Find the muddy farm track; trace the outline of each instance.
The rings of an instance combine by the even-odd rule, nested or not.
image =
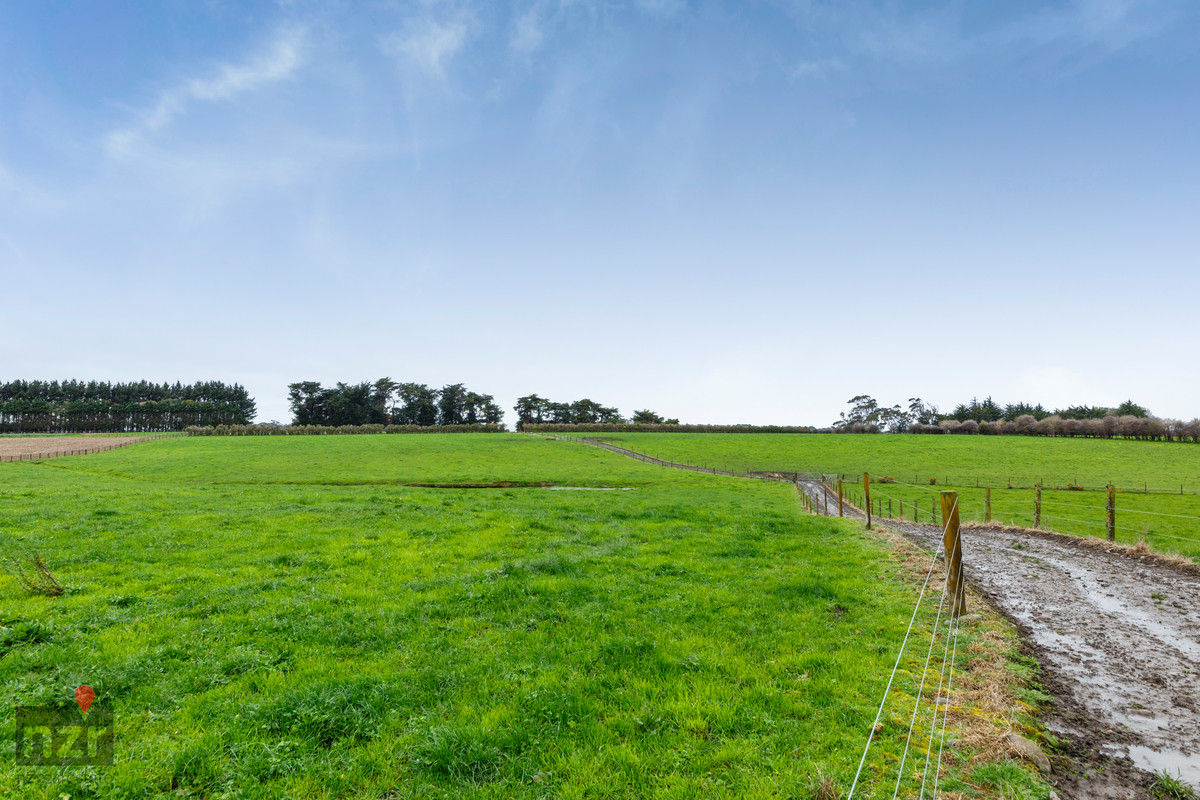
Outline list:
[[[1042,666],[1044,686],[1054,699],[1046,727],[1064,742],[1064,754],[1055,760],[1054,781],[1066,798],[1116,798],[1149,797],[1153,773],[1165,771],[1200,788],[1200,573],[1152,556],[1060,534],[975,526],[961,530],[964,567],[968,580],[1020,628],[1023,641]],[[940,526],[886,521],[882,525],[904,533],[930,551],[938,546],[942,533]],[[816,500],[823,489],[815,482],[804,482],[801,488]]]
[[[1045,724],[1063,743],[1061,752],[1053,755],[1053,780],[1061,796],[1082,800],[1150,797],[1154,773],[1166,771],[1200,789],[1200,571],[1152,556],[1073,537],[1037,531],[974,527],[961,529],[965,569],[968,580],[1019,628],[1025,645],[1041,666],[1043,687],[1054,697]],[[888,521],[883,523],[931,551],[941,542],[940,526]],[[718,471],[662,461],[594,440],[590,444],[661,465],[712,472]],[[817,502],[825,492],[818,481],[801,479],[797,486]],[[847,516],[862,516],[854,509],[846,507]],[[836,499],[828,505],[836,516]]]

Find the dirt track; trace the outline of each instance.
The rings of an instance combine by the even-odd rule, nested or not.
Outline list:
[[[11,461],[35,458],[42,458],[108,450],[160,437],[160,435],[148,436],[41,436],[19,437],[0,437],[0,461]]]
[[[1043,670],[1044,683],[1055,699],[1047,727],[1064,741],[1064,754],[1056,760],[1054,781],[1066,798],[1115,798],[1150,797],[1151,773],[1165,771],[1200,788],[1200,574],[1151,557],[1058,534],[988,528],[962,529],[966,577],[1017,624]],[[930,549],[941,541],[940,527],[884,521],[886,526],[903,532]],[[802,488],[815,499],[822,493],[816,482],[806,482]]]

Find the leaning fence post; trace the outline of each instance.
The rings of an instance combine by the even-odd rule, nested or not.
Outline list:
[[[869,477],[869,473],[864,472],[863,476],[864,492],[866,515],[866,529],[870,530],[872,526],[871,504],[870,500]]]
[[[943,539],[944,556],[947,574],[946,590],[951,593],[950,610],[950,619],[957,620],[966,610],[964,584],[962,573],[962,555],[959,525],[958,497],[955,491],[942,491],[941,498],[943,519],[945,524]]]
[[[1035,501],[1034,524],[1034,528],[1036,529],[1040,528],[1041,522],[1042,490],[1041,484],[1039,484],[1035,486]]]
[[[822,479],[822,485],[824,501],[824,511],[826,516],[828,516],[829,506],[829,491],[828,484]]]
[[[1106,510],[1106,531],[1108,541],[1115,542],[1115,488],[1111,483],[1107,487]]]
[[[843,481],[839,476],[838,483],[838,505],[839,517],[844,517],[843,496]]]
[[[989,487],[985,489],[985,521],[990,523],[992,518],[991,497],[991,489]]]

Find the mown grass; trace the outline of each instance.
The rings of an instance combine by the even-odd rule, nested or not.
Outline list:
[[[16,767],[11,748],[0,750],[0,795],[25,798],[94,797],[806,797],[820,790],[820,775],[848,785],[910,614],[916,590],[883,544],[854,524],[805,516],[790,487],[669,471],[578,445],[517,437],[358,437],[160,441],[92,456],[0,465],[0,539],[42,552],[68,591],[60,598],[29,597],[0,575],[0,706],[70,703],[75,687],[86,682],[117,713],[116,765],[105,768]],[[636,485],[631,492],[558,492],[536,489],[444,490],[404,487],[402,482],[541,480],[579,485]],[[901,715],[886,720],[866,773],[889,795],[905,728]],[[12,742],[12,716],[5,714],[0,737]]]
[[[1079,485],[1080,490],[1043,489],[1042,528],[1084,536],[1105,536],[1105,485],[1110,481],[1125,488],[1117,493],[1117,541],[1131,545],[1145,539],[1154,549],[1200,559],[1200,496],[1194,492],[1200,451],[1188,444],[1123,441],[971,436],[935,436],[759,434],[604,434],[602,438],[620,446],[682,462],[774,471],[810,471],[845,475],[848,490],[861,505],[861,475],[865,472],[899,482],[873,485],[872,498],[884,501],[883,512],[912,521],[916,502],[919,521],[930,523],[934,506],[940,509],[939,490],[958,491],[962,520],[985,520],[985,487],[992,487],[993,521],[1030,528],[1034,520],[1034,485],[1044,481],[1047,486]],[[1186,494],[1138,490],[1184,486]]]

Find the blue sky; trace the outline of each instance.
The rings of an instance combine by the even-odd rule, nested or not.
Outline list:
[[[462,382],[510,407],[519,394],[594,399],[628,412],[645,406],[687,422],[830,423],[852,395],[868,392],[889,405],[917,395],[945,407],[974,395],[1035,402],[1114,404],[1130,396],[1164,416],[1200,415],[1197,240],[1200,198],[1200,6],[1180,0],[971,3],[775,0],[760,2],[537,0],[512,4],[457,2],[0,2],[0,272],[4,293],[0,378],[223,379],[248,385],[264,419],[287,419],[285,384],[299,380]]]

